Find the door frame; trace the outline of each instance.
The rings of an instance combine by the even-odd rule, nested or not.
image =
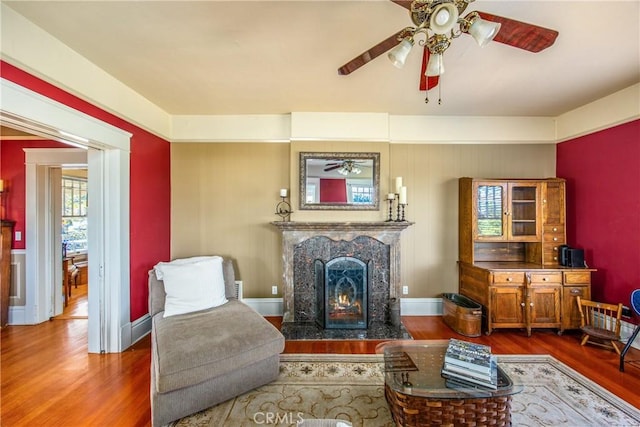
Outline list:
[[[0,119],[6,124],[21,130],[86,149],[89,172],[89,191],[93,200],[88,221],[93,225],[89,232],[89,250],[92,254],[89,260],[89,286],[98,292],[89,292],[88,349],[89,353],[122,352],[131,345],[130,296],[129,208],[130,176],[130,142],[132,134],[0,77],[0,90],[2,94],[2,103],[0,107]],[[34,212],[27,205],[26,242],[26,303],[22,324],[36,324],[49,319],[51,285],[47,286],[40,281],[38,266],[51,264],[52,260],[47,260],[44,231],[33,223]],[[27,202],[32,195],[27,188]],[[10,309],[10,322],[14,320]]]

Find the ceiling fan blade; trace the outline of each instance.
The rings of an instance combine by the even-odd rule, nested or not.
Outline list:
[[[411,5],[413,2],[413,0],[390,0],[394,3],[400,6],[405,8],[410,11],[411,9]]]
[[[402,30],[397,33],[384,40],[342,66],[338,70],[338,75],[347,75],[361,67],[387,51],[391,49],[400,43],[397,39],[399,35],[403,30]]]
[[[429,50],[425,45],[423,53],[423,58],[420,77],[420,90],[423,91],[433,88],[438,85],[439,81],[439,76],[431,76],[427,78],[425,74],[426,69],[428,62],[430,54]]]
[[[333,166],[325,168],[324,171],[331,171],[339,168],[343,166],[341,165],[335,165],[337,166]]]
[[[553,45],[559,33],[557,31],[542,27],[487,13],[478,11],[479,15],[484,19],[501,24],[501,28],[493,40],[505,44],[536,53],[541,51]]]

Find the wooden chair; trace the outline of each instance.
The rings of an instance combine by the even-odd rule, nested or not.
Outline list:
[[[620,356],[620,350],[617,343],[620,341],[620,333],[622,308],[622,304],[611,304],[596,302],[575,297],[580,310],[581,320],[581,329],[584,334],[582,338],[581,345],[585,345],[587,342],[607,348],[613,348]]]

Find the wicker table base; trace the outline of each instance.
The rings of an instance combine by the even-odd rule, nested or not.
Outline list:
[[[475,427],[490,426],[511,426],[511,395],[486,398],[452,399],[435,399],[424,397],[407,395],[393,390],[385,384],[385,395],[391,409],[392,416],[397,426],[407,427],[414,426],[471,426]]]

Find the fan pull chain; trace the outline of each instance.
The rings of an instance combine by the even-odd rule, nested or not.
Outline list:
[[[427,82],[427,88],[425,92],[426,92],[425,99],[425,104],[428,104],[429,103],[428,92],[429,94],[428,84]]]
[[[438,97],[439,95],[438,104],[440,105],[442,104],[441,91],[442,86],[441,77],[442,77],[441,75],[438,84]]]

